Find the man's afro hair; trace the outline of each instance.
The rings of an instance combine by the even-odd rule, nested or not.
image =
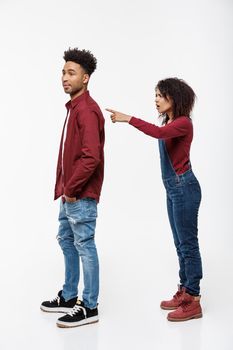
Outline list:
[[[89,76],[95,71],[97,64],[97,60],[92,53],[88,50],[82,49],[84,50],[79,50],[78,48],[74,48],[74,49],[69,48],[68,50],[64,52],[64,56],[63,57],[66,62],[69,61],[76,62],[74,63],[80,64]]]

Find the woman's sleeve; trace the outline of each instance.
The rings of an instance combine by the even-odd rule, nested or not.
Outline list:
[[[138,118],[132,117],[129,122],[129,124],[133,126],[142,132],[154,138],[160,139],[164,139],[177,137],[186,135],[192,126],[190,119],[187,117],[179,117],[176,119],[171,123],[161,127],[155,125],[147,122]]]

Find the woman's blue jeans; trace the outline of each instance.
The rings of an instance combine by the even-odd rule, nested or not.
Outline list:
[[[198,240],[198,213],[201,200],[201,189],[199,183],[192,170],[190,165],[190,169],[180,175],[176,174],[168,154],[164,140],[159,140],[159,146],[161,165],[162,177],[167,196],[167,208],[170,224],[179,261],[179,274],[181,286],[185,287],[190,294],[195,295],[199,295],[200,291],[200,281],[202,277],[202,265]]]
[[[202,266],[198,240],[198,214],[201,198],[201,191],[200,186],[192,171],[190,170],[183,174],[169,179],[163,180],[167,194],[167,210],[179,261],[179,270],[180,284],[185,287],[190,294],[199,295],[200,291],[200,280],[202,277]]]

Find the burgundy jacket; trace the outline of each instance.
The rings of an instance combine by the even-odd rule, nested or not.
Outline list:
[[[57,166],[55,190],[55,200],[64,194],[70,197],[75,197],[79,199],[87,197],[94,198],[98,203],[100,196],[104,174],[104,142],[105,138],[104,129],[104,118],[98,105],[90,96],[88,90],[81,95],[70,101],[66,105],[67,110],[70,114],[68,121],[64,146],[63,161],[63,170],[62,167],[62,146],[66,120],[64,124],[61,139]]]

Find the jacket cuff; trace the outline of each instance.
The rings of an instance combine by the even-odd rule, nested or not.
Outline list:
[[[132,116],[129,122],[130,125],[134,126],[137,118],[136,118],[133,116]]]
[[[64,191],[64,195],[65,195],[71,198],[76,196],[74,194],[71,190],[70,192],[65,186]]]

